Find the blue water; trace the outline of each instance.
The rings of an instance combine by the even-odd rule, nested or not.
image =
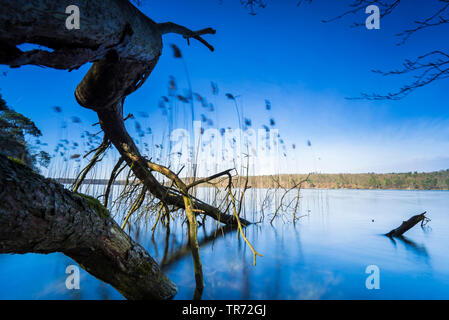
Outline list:
[[[271,225],[268,215],[262,223],[250,226],[246,231],[247,237],[262,256],[257,258],[257,266],[252,265],[252,253],[242,239],[238,239],[235,231],[224,233],[217,231],[218,236],[214,237],[216,226],[211,222],[204,228],[199,228],[199,241],[211,237],[201,248],[201,254],[205,279],[204,299],[449,299],[449,211],[449,192],[440,191],[346,190],[303,190],[298,216],[306,215],[293,224],[290,216],[282,216]],[[0,255],[0,299],[124,299],[116,290],[81,270],[80,290],[69,290],[65,288],[66,266],[77,263],[61,254],[40,255],[27,254],[23,255]],[[172,223],[169,236],[163,226],[157,228],[153,238],[151,234],[151,225],[141,223],[132,230],[133,235],[151,254],[159,262],[169,263],[164,266],[164,271],[177,284],[179,291],[174,299],[192,299],[195,286],[191,256],[187,253],[173,258],[186,241],[185,225]],[[383,235],[413,215],[426,211],[431,221],[424,229],[419,225],[406,233],[406,239],[393,241]],[[368,265],[375,265],[379,268],[380,289],[367,290],[365,283],[368,275],[365,271]],[[257,218],[253,213],[250,218]]]

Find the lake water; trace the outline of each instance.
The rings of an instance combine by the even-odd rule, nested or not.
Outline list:
[[[449,299],[449,191],[342,190],[303,190],[298,216],[306,215],[293,224],[290,217],[285,216],[275,220],[272,226],[267,217],[262,223],[250,226],[246,229],[247,238],[264,257],[257,257],[257,266],[252,265],[252,253],[242,239],[238,240],[236,232],[218,232],[217,238],[213,224],[199,230],[199,241],[205,243],[200,247],[205,279],[204,299]],[[81,290],[69,290],[65,288],[66,266],[77,263],[61,254],[40,255],[27,254],[23,255],[0,255],[0,299],[124,299],[115,289],[81,270]],[[159,262],[164,262],[165,273],[177,284],[179,291],[174,299],[192,299],[195,285],[190,252],[179,253],[186,241],[185,229],[178,223],[172,223],[170,234],[161,225],[151,237],[151,226],[141,225],[133,229],[133,235],[152,255]],[[423,229],[419,224],[406,233],[406,239],[393,241],[382,235],[399,225],[404,220],[425,210],[432,221]],[[368,276],[365,268],[375,264],[380,270],[380,289],[367,290],[365,282]],[[258,218],[252,215],[248,218]]]

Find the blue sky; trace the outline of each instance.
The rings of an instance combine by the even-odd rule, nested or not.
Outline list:
[[[250,118],[255,129],[259,128],[273,117],[282,138],[286,141],[288,157],[275,166],[260,166],[255,173],[293,172],[392,172],[441,170],[449,168],[449,111],[447,100],[448,79],[436,82],[415,92],[401,101],[382,101],[348,100],[344,98],[357,96],[362,92],[387,93],[410,81],[410,77],[384,77],[371,73],[372,69],[390,70],[399,68],[404,58],[412,58],[436,49],[447,50],[449,45],[442,36],[448,33],[448,25],[415,34],[404,46],[395,46],[399,39],[395,35],[416,20],[435,12],[437,1],[409,1],[391,15],[381,20],[381,30],[349,27],[354,22],[364,22],[367,16],[363,12],[332,23],[322,23],[321,20],[333,17],[345,11],[344,1],[317,1],[297,7],[294,0],[277,1],[267,0],[267,8],[257,10],[257,16],[250,16],[237,0],[194,0],[188,1],[176,0],[147,1],[140,9],[156,22],[172,21],[195,30],[210,26],[218,30],[216,35],[206,37],[216,50],[213,54],[197,42],[191,42],[190,47],[180,36],[170,35],[164,37],[164,52],[156,69],[142,88],[127,99],[125,111],[136,114],[140,111],[148,112],[149,118],[138,119],[143,126],[151,126],[155,141],[159,141],[161,133],[167,131],[167,124],[158,105],[161,95],[167,95],[168,76],[174,76],[181,92],[188,87],[183,61],[174,59],[169,44],[174,43],[181,48],[194,90],[215,104],[216,113],[206,114],[198,103],[196,107],[197,120],[202,112],[213,118],[215,128],[238,126],[232,102],[224,96],[229,92],[236,96],[246,118]],[[72,92],[90,66],[72,72],[60,71],[30,66],[13,70],[1,65],[0,72],[7,71],[7,76],[0,76],[0,92],[11,107],[33,119],[42,130],[43,140],[53,146],[60,138],[77,138],[84,129],[95,132],[90,125],[97,121],[94,113],[77,105]],[[184,113],[179,112],[175,127],[185,127]],[[219,96],[213,96],[210,89],[211,80],[218,84]],[[63,114],[57,114],[52,111],[52,106],[62,106]],[[271,100],[272,112],[265,110],[265,99]],[[73,115],[83,120],[81,124],[70,123]],[[64,117],[69,127],[60,128]],[[309,139],[313,147],[306,145]]]

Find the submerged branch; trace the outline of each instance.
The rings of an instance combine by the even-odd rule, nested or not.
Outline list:
[[[400,237],[406,232],[412,228],[421,221],[422,226],[431,220],[424,215],[428,212],[424,212],[424,213],[411,217],[408,221],[403,221],[401,225],[397,228],[392,230],[388,233],[387,232],[386,236],[391,237]]]

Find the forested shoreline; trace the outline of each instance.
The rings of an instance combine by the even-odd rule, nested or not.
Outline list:
[[[265,187],[276,187],[278,181],[283,188],[291,188],[300,181],[307,179],[308,180],[302,183],[302,188],[319,189],[390,189],[413,190],[449,190],[449,169],[443,171],[429,172],[417,173],[419,172],[396,173],[379,174],[375,173],[347,174],[331,174],[313,173],[307,178],[307,174],[287,174],[276,176],[264,176],[250,177],[249,184],[254,187],[264,188]]]
[[[449,190],[449,169],[432,172],[426,172],[388,173],[384,174],[372,173],[348,174],[335,174],[313,173],[309,176],[306,174],[289,174],[254,176],[250,176],[248,183],[252,188],[274,188],[278,187],[287,188],[292,188],[301,181],[305,181],[301,184],[301,188],[308,189],[387,189],[410,190]],[[108,179],[86,179],[84,184],[102,185],[108,183]],[[75,179],[65,178],[58,178],[57,181],[63,184],[72,184]],[[125,181],[116,180],[114,184],[119,185],[125,185]],[[215,185],[225,187],[227,181],[222,181]],[[234,177],[234,185],[238,187],[239,183],[238,177]],[[191,177],[185,180],[188,181],[193,180]]]

